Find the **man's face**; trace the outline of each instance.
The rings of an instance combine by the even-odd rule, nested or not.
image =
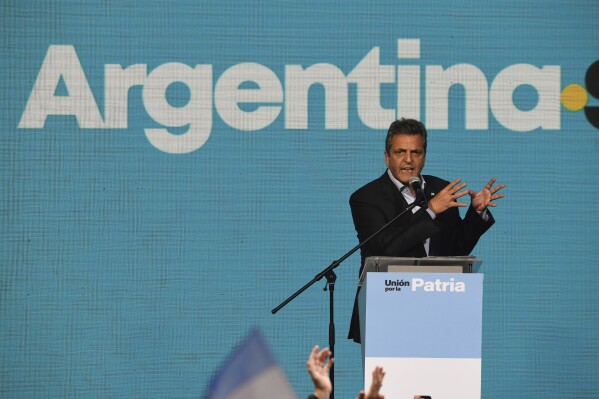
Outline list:
[[[419,176],[425,164],[425,153],[423,145],[423,137],[417,134],[397,134],[392,137],[390,153],[385,152],[385,161],[388,168],[391,172],[393,176],[406,186],[410,178],[414,176]]]

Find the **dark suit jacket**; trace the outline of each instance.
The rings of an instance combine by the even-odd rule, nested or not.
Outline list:
[[[460,215],[456,206],[440,214],[433,220],[426,209],[421,208],[416,213],[408,212],[393,224],[361,248],[361,273],[365,258],[370,256],[425,257],[424,241],[430,237],[429,256],[462,256],[469,255],[482,235],[495,221],[489,211],[487,222],[470,206],[463,220]],[[359,242],[363,241],[408,207],[406,200],[385,171],[382,176],[359,189],[350,196],[351,211]],[[423,175],[426,185],[424,190],[427,198],[431,198],[450,183],[446,181],[430,175]],[[360,343],[357,293],[348,338]]]

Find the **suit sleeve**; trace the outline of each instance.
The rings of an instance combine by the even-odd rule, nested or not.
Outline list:
[[[481,237],[494,223],[494,218],[488,210],[488,220],[486,221],[481,217],[475,209],[470,206],[467,211],[462,221],[457,208],[453,208],[438,216],[435,222],[438,228],[436,235],[431,237],[431,254],[438,256],[465,256],[470,254],[473,250]]]
[[[409,212],[405,214],[367,243],[363,248],[363,257],[370,256],[406,256],[406,253],[413,251],[416,246],[420,246],[427,238],[438,231],[438,227],[425,209],[420,209],[415,213]],[[352,195],[349,200],[353,219],[359,241],[362,242],[372,235],[393,218],[397,214],[389,214],[389,210],[382,203],[357,195]]]

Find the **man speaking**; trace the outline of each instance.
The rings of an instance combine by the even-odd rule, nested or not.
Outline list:
[[[477,192],[466,188],[466,183],[458,179],[451,182],[429,175],[420,175],[426,160],[427,134],[425,126],[419,121],[408,119],[400,119],[391,124],[387,133],[384,153],[387,169],[382,176],[357,190],[350,196],[350,207],[359,242],[363,241],[403,211],[418,198],[419,203],[422,195],[428,200],[427,205],[416,206],[371,240],[361,248],[361,274],[365,258],[371,256],[413,257],[438,256],[468,256],[482,236],[495,221],[488,208],[497,206],[493,201],[505,197],[497,192],[504,188],[503,184],[494,186],[495,178],[491,179],[481,191]],[[360,334],[357,299],[357,294],[348,338],[360,343]],[[464,218],[460,216],[458,207],[466,207],[468,203],[456,201],[468,193],[472,201]]]

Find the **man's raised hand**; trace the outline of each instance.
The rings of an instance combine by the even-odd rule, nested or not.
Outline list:
[[[429,200],[428,205],[429,209],[436,214],[442,213],[450,208],[457,207],[463,207],[467,206],[467,203],[455,201],[470,192],[468,190],[462,191],[466,186],[466,183],[460,183],[462,179],[456,179],[450,183],[442,190]]]
[[[496,207],[495,200],[499,199],[504,198],[504,194],[497,194],[497,192],[505,187],[505,184],[500,184],[494,187],[493,187],[497,178],[493,177],[482,190],[476,193],[470,189],[467,191],[471,198],[471,202],[474,209],[479,212],[484,211],[488,207]]]

